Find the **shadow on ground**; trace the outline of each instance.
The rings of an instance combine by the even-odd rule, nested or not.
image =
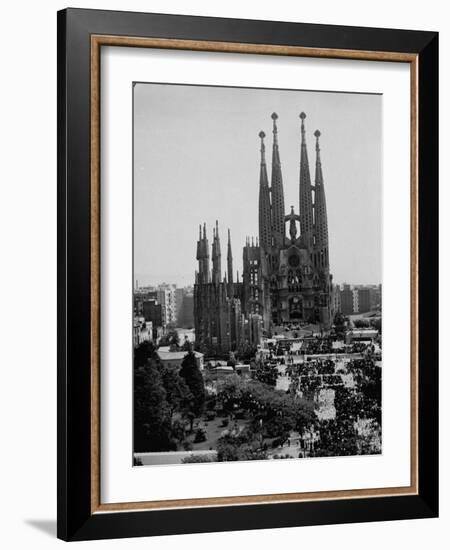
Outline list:
[[[26,519],[25,523],[49,536],[56,538],[56,519]]]

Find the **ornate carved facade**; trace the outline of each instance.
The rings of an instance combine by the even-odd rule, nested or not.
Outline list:
[[[272,113],[273,135],[271,181],[269,186],[265,152],[265,133],[260,131],[259,238],[247,238],[243,251],[243,270],[242,281],[233,279],[233,262],[230,235],[228,230],[227,272],[222,279],[220,242],[218,222],[213,230],[212,257],[212,271],[209,266],[209,248],[205,225],[200,229],[197,250],[198,269],[194,289],[194,315],[197,347],[206,350],[224,352],[260,343],[263,328],[266,334],[270,334],[273,326],[293,323],[298,325],[315,324],[326,330],[330,327],[333,315],[332,282],[329,265],[328,227],[324,184],[319,144],[320,132],[316,129],[316,156],[314,186],[311,180],[305,133],[305,113],[300,113],[300,162],[298,215],[292,205],[289,215],[285,213],[283,182],[279,147],[278,142],[277,113]]]

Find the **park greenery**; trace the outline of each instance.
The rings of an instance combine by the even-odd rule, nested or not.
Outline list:
[[[198,367],[193,352],[187,352],[179,371],[163,366],[154,347],[147,342],[136,349],[134,369],[134,426],[135,452],[190,450],[193,443],[204,441],[206,434],[201,428],[194,429],[194,421],[201,419],[206,422],[218,416],[222,418],[223,432],[217,443],[218,460],[245,460],[265,458],[267,447],[274,438],[280,441],[286,440],[293,429],[299,431],[314,420],[314,407],[313,403],[275,389],[272,384],[267,384],[259,380],[244,380],[235,373],[217,382],[217,389],[213,392],[206,390],[203,376]]]
[[[251,374],[243,376],[236,372],[218,377],[207,369],[203,372],[199,369],[195,355],[188,344],[180,348],[173,334],[167,340],[184,351],[185,355],[179,368],[163,365],[153,343],[144,342],[134,350],[134,451],[139,452],[197,450],[198,454],[186,456],[182,462],[193,463],[217,461],[259,460],[271,457],[292,458],[292,453],[286,455],[283,451],[293,434],[315,433],[314,447],[308,450],[309,456],[333,456],[380,453],[381,413],[381,369],[375,361],[371,347],[355,344],[355,357],[347,362],[343,371],[331,358],[311,359],[295,364],[288,358],[281,360],[290,382],[287,391],[276,389],[279,372],[275,359],[277,350],[266,359],[254,354],[250,360]],[[317,413],[319,392],[324,388],[333,388],[335,417],[319,420]],[[331,349],[331,339],[322,338],[305,343],[308,353],[325,354]],[[231,354],[226,364],[234,370],[238,360]],[[344,384],[343,374],[352,375],[353,385]],[[296,456],[302,456],[300,444]],[[201,454],[201,450],[217,452]]]

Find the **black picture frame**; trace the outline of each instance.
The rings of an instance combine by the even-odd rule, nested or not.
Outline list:
[[[58,370],[58,537],[65,540],[80,540],[267,528],[436,517],[438,513],[438,33],[430,32],[184,16],[77,9],[58,11]],[[417,115],[418,137],[418,331],[419,339],[418,412],[418,493],[414,495],[386,497],[255,504],[229,506],[92,513],[91,428],[91,264],[90,127],[91,35],[146,37],[366,51],[399,52],[415,54],[418,60],[418,94]]]

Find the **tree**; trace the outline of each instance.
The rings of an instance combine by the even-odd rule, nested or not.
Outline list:
[[[193,397],[192,404],[192,412],[197,416],[199,416],[203,410],[205,399],[205,390],[203,377],[198,366],[194,352],[191,351],[187,353],[182,362],[179,374],[185,381]]]
[[[266,448],[262,443],[261,438],[251,430],[245,430],[237,435],[228,434],[220,438],[217,443],[217,461],[259,460],[267,459],[267,452]]]
[[[253,358],[254,358],[257,351],[257,347],[249,344],[245,343],[240,346],[239,353],[238,353],[240,360],[244,361],[248,361]]]
[[[166,393],[166,397],[170,412],[170,418],[173,417],[174,412],[178,411],[183,415],[187,413],[192,408],[193,396],[184,378],[173,368],[161,365],[160,370],[162,376],[162,380]]]
[[[334,326],[335,332],[337,337],[343,337],[345,334],[347,319],[342,313],[338,312],[337,312],[334,318]]]
[[[150,359],[145,366],[136,368],[134,372],[134,452],[162,451],[173,450],[175,446],[171,438],[170,410],[166,399],[167,395],[157,363]]]
[[[353,456],[359,454],[357,438],[352,422],[348,421],[338,421],[337,419],[324,421],[320,425],[320,438],[315,452],[315,456]]]
[[[189,341],[187,337],[186,337],[182,347],[182,350],[188,352],[192,351],[193,347],[191,342]]]
[[[370,323],[372,327],[379,331],[380,335],[382,332],[382,321],[381,317],[379,318],[372,319]]]
[[[230,351],[229,356],[227,362],[227,366],[232,366],[233,368],[235,367],[237,363],[236,358],[234,352]]]
[[[274,388],[257,380],[253,380],[249,382],[243,382],[237,375],[231,375],[218,386],[217,401],[222,404],[224,411],[230,414],[237,409],[241,409],[249,413],[252,429],[268,437],[287,437],[290,431],[295,430],[299,431],[312,422],[315,416],[313,403],[304,399],[301,399]]]
[[[179,335],[176,329],[171,329],[161,338],[160,345],[163,346],[171,346],[178,347],[179,345]]]
[[[255,372],[255,379],[270,386],[275,387],[277,381],[278,375],[278,371],[276,365],[272,365],[269,363],[265,363],[267,364],[262,363],[256,367]]]
[[[156,359],[154,360],[159,361],[159,357],[158,357],[156,352],[156,348],[153,342],[145,341],[140,344],[134,349],[134,368],[145,366],[148,360],[151,358]]]

